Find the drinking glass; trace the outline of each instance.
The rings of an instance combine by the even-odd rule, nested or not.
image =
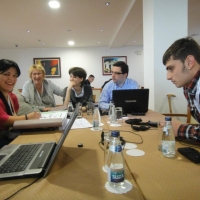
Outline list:
[[[82,103],[79,103],[78,114],[77,118],[82,118]]]
[[[123,123],[123,111],[122,107],[116,107],[115,110],[116,120],[118,124],[122,125]]]
[[[107,172],[107,164],[108,152],[111,139],[111,132],[110,131],[108,132],[104,132],[104,167],[103,167],[105,172]]]
[[[94,106],[93,102],[87,102],[86,105],[87,115],[91,115],[89,116],[93,115]]]
[[[158,134],[158,150],[161,151],[162,151],[162,143],[163,129],[165,125],[165,122],[158,122],[157,124],[157,128],[158,132],[157,130]]]

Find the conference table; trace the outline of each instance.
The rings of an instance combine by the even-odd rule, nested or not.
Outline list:
[[[126,148],[124,151],[124,156],[126,165],[125,174],[125,178],[132,183],[134,189],[124,194],[114,194],[106,190],[105,185],[107,179],[107,175],[102,169],[104,162],[104,153],[99,144],[101,137],[101,131],[93,131],[88,128],[70,130],[68,135],[53,164],[47,177],[41,178],[30,186],[17,193],[12,199],[66,199],[73,200],[119,199],[144,200],[142,199],[153,200],[157,199],[160,200],[189,199],[193,200],[200,199],[200,193],[199,189],[200,181],[200,169],[198,164],[195,164],[188,160],[176,151],[176,158],[164,158],[158,148],[158,132],[156,128],[151,128],[146,131],[133,131],[130,125],[123,122],[123,125],[119,127],[111,127],[108,123],[108,116],[102,116],[101,119],[103,124],[103,131],[106,132],[110,130],[120,130],[120,134],[125,141],[137,144],[137,148],[145,152],[144,156],[130,156],[126,154]],[[43,141],[58,141],[61,135],[61,131],[56,130],[49,132],[37,132],[25,133],[16,138],[12,143],[31,143]],[[25,179],[8,180],[0,181],[0,199],[5,199],[23,187],[33,182],[36,178],[23,178]],[[155,122],[164,120],[164,116],[153,111],[149,110],[145,116],[127,116],[130,118],[140,118],[145,122],[150,120]],[[84,114],[84,117],[91,123],[92,117]],[[176,148],[185,146],[176,141]],[[77,147],[81,142],[84,147]]]

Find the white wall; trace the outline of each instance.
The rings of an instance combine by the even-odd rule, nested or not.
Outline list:
[[[144,86],[143,69],[143,59],[142,46],[132,46],[130,47],[126,47],[114,49],[109,49],[101,47],[79,48],[42,48],[20,49],[0,49],[0,59],[9,59],[17,62],[20,67],[21,71],[21,75],[18,79],[16,86],[16,88],[22,88],[24,82],[29,79],[28,76],[28,71],[29,67],[33,64],[33,58],[57,57],[61,57],[61,78],[55,78],[49,79],[62,88],[66,87],[69,81],[69,77],[68,72],[69,68],[76,66],[83,67],[87,71],[88,75],[92,73],[95,77],[93,84],[92,82],[92,87],[99,88],[103,85],[104,82],[110,78],[110,76],[102,76],[102,56],[127,56],[127,63],[129,66],[129,77],[137,81],[140,86]],[[56,97],[56,103],[61,105],[62,101],[62,97]]]
[[[162,58],[164,53],[169,46],[176,40],[183,37],[187,36],[188,24],[188,16],[187,12],[188,8],[187,4],[187,0],[178,0],[174,1],[162,0],[143,0],[143,34],[144,42],[143,40],[144,68],[144,84],[150,88],[150,99],[149,108],[158,112],[163,113],[169,113],[169,109],[167,97],[167,94],[173,94],[177,96],[172,98],[172,109],[173,113],[187,113],[187,102],[183,94],[183,90],[173,85],[171,81],[167,80],[166,74],[166,67],[162,63]]]

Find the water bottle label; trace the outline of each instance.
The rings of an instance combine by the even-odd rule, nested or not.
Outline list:
[[[166,127],[163,128],[163,132],[165,135],[166,136],[170,135],[169,134],[169,129]]]
[[[122,150],[122,146],[120,145],[114,146],[116,145],[111,145],[109,149],[110,151],[115,152],[121,152]]]
[[[167,131],[167,127],[164,126],[163,128],[163,132],[166,132]]]
[[[93,121],[93,128],[99,127],[99,121]]]
[[[168,151],[168,144],[164,143],[162,143],[162,151],[163,153],[167,153]]]
[[[108,181],[115,183],[119,183],[124,181],[124,175],[125,177],[124,172],[124,168],[118,169],[112,169],[108,168]]]

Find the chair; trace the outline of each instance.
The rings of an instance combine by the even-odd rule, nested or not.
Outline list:
[[[187,118],[186,121],[188,123],[190,123],[191,119],[191,115],[189,106],[187,109],[187,114],[172,113],[171,101],[171,97],[177,97],[173,94],[167,94],[168,99],[169,109],[170,113],[164,113],[162,114],[166,116],[179,117],[186,117]]]
[[[96,97],[96,95],[93,95],[92,98],[94,103],[95,103]]]

